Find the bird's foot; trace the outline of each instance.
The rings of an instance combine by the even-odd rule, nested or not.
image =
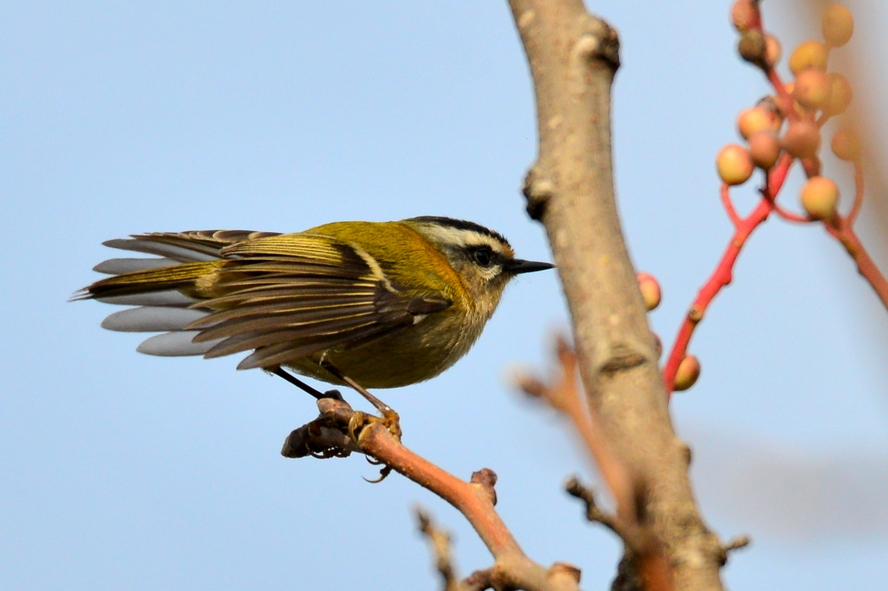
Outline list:
[[[387,406],[380,409],[382,416],[380,417],[372,415],[359,411],[354,412],[349,421],[348,430],[348,434],[356,444],[359,442],[359,437],[362,430],[369,425],[376,423],[382,424],[389,432],[396,441],[400,442],[402,434],[400,426],[400,418],[397,412]]]

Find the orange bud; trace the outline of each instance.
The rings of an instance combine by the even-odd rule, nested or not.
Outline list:
[[[830,78],[825,72],[812,68],[807,68],[798,73],[795,82],[792,94],[794,99],[806,109],[815,109],[819,108],[829,100],[831,87],[832,86]]]
[[[768,170],[773,167],[779,156],[781,149],[779,138],[774,130],[765,130],[755,133],[749,140],[749,151],[751,159],[755,165],[764,170]]]
[[[675,377],[673,387],[675,391],[681,391],[686,390],[693,386],[699,377],[701,370],[701,365],[698,359],[692,355],[686,355],[679,364]]]
[[[782,122],[775,109],[768,108],[765,106],[761,105],[753,108],[749,108],[742,111],[738,117],[737,122],[738,130],[740,134],[744,139],[748,139],[757,132],[767,130],[778,130]]]
[[[661,289],[655,277],[647,273],[642,272],[637,274],[637,278],[647,311],[653,310],[660,304],[661,298]]]
[[[860,158],[862,149],[860,140],[858,136],[853,130],[845,128],[838,131],[834,134],[831,143],[831,148],[834,154],[840,159],[846,161],[854,161]]]
[[[747,150],[741,146],[736,144],[729,144],[721,149],[716,160],[718,174],[723,181],[730,185],[736,185],[744,183],[751,175],[754,169],[752,161]]]
[[[830,87],[829,99],[822,107],[823,112],[829,116],[839,115],[845,111],[851,103],[853,93],[851,85],[846,78],[837,73],[829,73]]]
[[[798,75],[803,69],[812,68],[824,71],[826,70],[828,58],[828,48],[822,43],[817,41],[809,40],[801,44],[794,50],[789,59],[789,67],[793,74]]]
[[[766,33],[765,38],[765,61],[768,66],[772,68],[776,66],[779,61],[782,54],[782,48],[778,39],[772,35]]]
[[[810,217],[816,219],[828,219],[832,218],[836,211],[836,207],[839,199],[839,189],[835,182],[825,177],[817,176],[809,179],[803,187],[801,191],[801,204]]]
[[[850,39],[853,34],[854,26],[853,16],[849,9],[840,5],[832,5],[826,9],[822,17],[822,31],[825,41],[835,47],[840,47],[846,44]]]
[[[791,155],[798,158],[809,158],[815,156],[820,147],[821,139],[819,128],[814,123],[807,121],[796,121],[791,123],[787,131],[781,139],[781,146]]]
[[[733,5],[731,11],[731,20],[733,25],[739,32],[744,33],[755,26],[760,20],[759,8],[753,0],[737,0]]]

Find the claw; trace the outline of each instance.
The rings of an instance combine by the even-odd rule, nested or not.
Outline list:
[[[393,469],[391,466],[386,465],[380,469],[380,474],[378,478],[374,479],[370,479],[364,478],[365,481],[371,484],[376,484],[381,482],[391,473]]]
[[[356,445],[359,444],[358,438],[358,434],[366,425],[370,423],[371,416],[361,411],[355,411],[349,419],[348,432],[349,437],[354,441]]]
[[[389,407],[387,407],[381,411],[383,415],[382,421],[395,440],[400,443],[402,434],[402,431],[400,427],[400,418],[397,412]]]
[[[400,442],[402,431],[399,423],[400,417],[395,411],[388,407],[382,411],[383,417],[378,417],[359,411],[355,411],[349,419],[348,432],[351,439],[357,444],[360,431],[371,423],[381,423],[390,433],[395,440]]]

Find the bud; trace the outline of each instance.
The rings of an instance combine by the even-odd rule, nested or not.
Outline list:
[[[753,64],[761,66],[765,64],[765,51],[766,49],[764,36],[760,30],[752,29],[743,33],[738,43],[738,52],[744,60]]]
[[[828,178],[820,176],[816,176],[809,179],[803,187],[801,191],[801,204],[810,217],[814,219],[823,219],[827,220],[833,217],[836,211],[836,207],[839,199],[839,189],[835,182]]]
[[[853,17],[849,9],[840,5],[832,5],[826,9],[822,17],[822,31],[825,41],[835,47],[840,47],[846,44],[850,39],[853,33],[854,27]]]
[[[766,33],[765,38],[765,61],[768,67],[774,68],[779,61],[782,54],[782,48],[778,39],[772,35]]]
[[[661,298],[661,289],[655,277],[647,273],[642,272],[637,274],[637,278],[647,311],[653,310],[660,304]]]
[[[729,144],[721,149],[717,157],[717,170],[720,177],[724,182],[730,185],[736,185],[744,183],[751,175],[754,169],[753,163],[746,149],[739,145],[735,144]]]
[[[791,102],[791,105],[784,107],[784,113],[787,117],[789,113],[788,110],[790,108],[800,117],[804,117],[805,113],[805,109],[797,100],[793,99]],[[794,81],[788,83],[783,86],[787,94],[791,97],[794,95],[795,83]]]
[[[773,167],[779,156],[781,149],[780,143],[777,134],[774,130],[764,130],[756,133],[749,138],[749,151],[750,157],[753,163],[760,168],[766,171]]]
[[[831,143],[831,148],[834,154],[840,159],[846,161],[854,161],[860,159],[862,149],[860,140],[857,134],[851,129],[846,128],[838,131],[834,134]]]
[[[828,58],[828,49],[824,44],[817,41],[809,40],[801,44],[794,50],[789,59],[789,67],[793,74],[798,75],[803,69],[812,68],[824,71],[826,70]]]
[[[846,78],[837,73],[829,73],[830,85],[830,90],[829,99],[822,107],[823,113],[829,116],[833,116],[838,115],[846,111],[852,100],[852,87]]]
[[[732,5],[731,16],[731,20],[733,25],[740,33],[744,33],[760,24],[760,15],[756,0],[738,0]]]
[[[775,122],[773,128],[778,131],[784,121],[784,116],[781,111],[774,96],[769,95],[764,97],[757,102],[756,107],[758,108],[765,109],[769,114],[773,116]]]
[[[658,334],[652,331],[651,333],[655,343],[655,349],[657,360],[662,356],[663,350],[662,341],[658,335]]]
[[[792,93],[793,98],[806,109],[815,109],[819,108],[829,100],[832,83],[829,76],[825,72],[811,68],[807,68],[798,73],[795,82]]]
[[[815,155],[820,148],[821,140],[819,129],[814,123],[807,121],[796,121],[791,123],[787,131],[781,139],[781,146],[791,155],[798,158],[809,158]]]
[[[738,117],[737,122],[738,131],[744,139],[748,139],[757,132],[767,130],[778,130],[782,122],[775,109],[770,109],[763,105],[749,108],[742,111]]]
[[[686,355],[679,364],[675,377],[673,387],[674,391],[681,391],[686,390],[693,386],[699,377],[701,370],[701,366],[699,361],[694,355]]]

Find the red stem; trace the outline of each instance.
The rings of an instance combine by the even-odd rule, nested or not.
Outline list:
[[[730,187],[727,183],[723,183],[720,192],[723,205],[731,221],[736,228],[740,225],[742,221],[733,205],[730,195]]]
[[[785,153],[770,174],[758,205],[746,218],[740,219],[733,207],[727,185],[721,187],[721,198],[729,217],[735,226],[735,232],[714,272],[700,290],[679,331],[663,371],[663,377],[669,396],[673,392],[675,379],[680,363],[686,356],[689,343],[696,327],[703,318],[707,307],[718,293],[732,281],[733,267],[745,242],[754,230],[767,219],[772,211],[789,221],[798,222],[808,222],[813,221],[792,213],[777,205],[775,201],[794,159]],[[838,214],[824,225],[828,232],[840,242],[855,261],[859,272],[872,286],[883,305],[888,309],[888,282],[864,248],[852,227],[861,209],[864,190],[863,171],[859,161],[855,161],[855,200],[847,218],[843,218]],[[778,74],[773,68],[765,68],[764,73],[776,91],[778,104],[788,119],[794,121],[799,119],[792,98]],[[819,173],[819,167],[815,161],[802,160],[808,178]],[[820,127],[829,117],[822,117],[816,122]]]
[[[779,216],[785,220],[790,222],[801,223],[809,223],[813,221],[806,217],[801,216],[785,209],[775,202],[773,202],[774,210]]]
[[[855,174],[855,199],[851,210],[847,219],[847,223],[849,227],[854,224],[861,208],[863,200],[864,190],[864,183],[863,168],[860,160],[854,160]]]
[[[687,354],[687,349],[694,330],[703,317],[708,306],[721,289],[731,283],[733,266],[746,240],[757,227],[766,220],[774,208],[773,199],[783,185],[793,160],[790,156],[784,155],[769,175],[766,186],[762,192],[763,196],[759,203],[747,217],[740,220],[735,232],[714,272],[700,290],[689,311],[679,331],[666,364],[663,370],[663,376],[667,391],[671,395],[678,366]]]
[[[888,310],[888,281],[880,271],[866,251],[852,227],[852,219],[850,215],[846,218],[837,215],[832,221],[823,224],[827,231],[841,243],[855,262],[859,272],[870,284],[883,304]]]
[[[785,117],[792,121],[798,120],[799,116],[794,107],[794,100],[791,95],[787,92],[784,84],[774,68],[768,68],[764,73],[774,88],[777,95],[776,100],[778,105],[782,110]]]

